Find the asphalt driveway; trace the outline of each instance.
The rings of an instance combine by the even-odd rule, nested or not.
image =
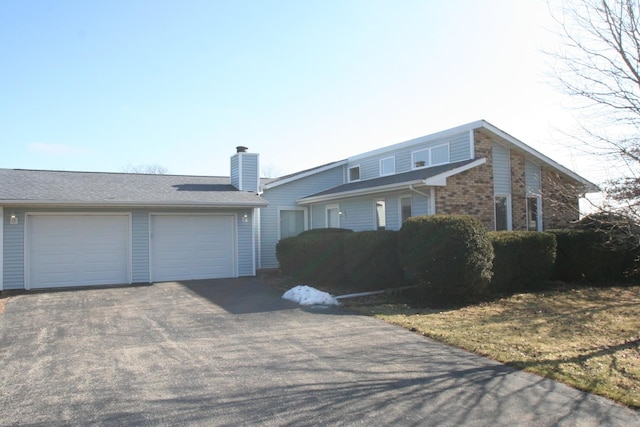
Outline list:
[[[566,426],[640,425],[638,413],[605,400],[432,341],[392,325],[340,309],[303,308],[279,298],[280,294],[254,278],[31,293],[11,297],[0,317],[0,425],[230,425],[507,426]]]

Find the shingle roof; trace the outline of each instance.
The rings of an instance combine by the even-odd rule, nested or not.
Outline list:
[[[231,185],[229,177],[218,177],[142,174],[56,171],[9,169],[0,169],[0,204],[18,203],[51,204],[129,205],[136,206],[154,205],[158,206],[187,205],[231,207],[236,206],[251,207],[267,206],[266,200],[254,193],[240,191]]]
[[[378,187],[385,187],[405,183],[407,184],[425,180],[429,178],[437,176],[472,163],[477,161],[477,159],[472,159],[464,161],[427,168],[414,170],[408,172],[391,175],[365,180],[352,182],[340,185],[324,191],[307,196],[302,199],[334,195],[338,195],[342,193],[349,193],[360,190],[373,190]]]

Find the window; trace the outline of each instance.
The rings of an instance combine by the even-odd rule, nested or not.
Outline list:
[[[406,196],[408,197],[401,197],[400,200],[400,209],[401,221],[404,222],[409,218],[412,216],[412,200],[411,196]]]
[[[326,208],[326,228],[340,228],[340,213],[338,205],[327,205]]]
[[[510,197],[507,195],[496,195],[494,199],[495,213],[495,230],[498,231],[511,230],[510,205]]]
[[[349,169],[349,181],[356,181],[360,180],[360,168],[359,166],[355,166],[350,168]]]
[[[375,201],[375,205],[376,225],[377,230],[386,230],[386,203],[384,199],[380,199]]]
[[[305,230],[305,212],[302,210],[289,210],[283,209],[279,211],[280,217],[280,239],[296,236]]]
[[[394,174],[395,172],[395,157],[389,157],[380,160],[380,176]]]
[[[449,162],[449,144],[439,146],[431,148],[431,165],[435,165],[444,164]]]
[[[429,156],[430,151],[431,150],[428,149],[419,151],[413,153],[413,167],[416,168],[425,167],[430,165]]]
[[[531,196],[527,198],[527,230],[532,231],[542,231],[540,201],[541,203],[541,196]]]
[[[417,151],[412,153],[412,168],[415,169],[448,163],[450,161],[449,150],[449,143]]]

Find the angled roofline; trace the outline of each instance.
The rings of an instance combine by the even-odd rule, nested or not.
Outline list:
[[[552,167],[562,172],[562,173],[579,182],[585,186],[585,192],[596,192],[601,191],[597,185],[582,177],[573,171],[565,167],[516,138],[505,132],[495,126],[484,120],[480,120],[479,122],[474,122],[479,124],[478,128],[483,128],[499,136],[515,146],[519,149],[534,157]]]
[[[448,170],[434,176],[423,179],[416,179],[384,185],[374,186],[345,191],[341,192],[304,197],[295,201],[300,204],[308,204],[346,198],[362,195],[366,195],[391,191],[407,189],[409,187],[417,185],[428,186],[446,186],[446,178],[463,172],[486,163],[486,158],[480,158],[453,169]]]
[[[287,183],[323,172],[331,169],[337,167],[347,164],[347,159],[344,159],[315,167],[298,172],[278,178],[274,179],[274,180],[263,185],[263,190],[270,189]]]
[[[414,145],[452,136],[465,132],[467,132],[479,128],[484,121],[483,120],[479,120],[437,132],[412,139],[365,152],[348,158],[347,161],[356,161],[368,157],[383,154],[389,151],[394,151]]]

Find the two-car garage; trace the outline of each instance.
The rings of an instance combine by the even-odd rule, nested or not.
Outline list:
[[[25,284],[27,289],[132,283],[133,262],[142,262],[148,271],[147,281],[164,281],[232,277],[236,277],[236,234],[235,217],[231,214],[147,214],[144,224],[145,231],[133,233],[132,229],[140,230],[141,226],[134,226],[131,213],[56,213],[35,213],[26,215],[25,240]],[[146,246],[148,250],[136,253],[137,248]],[[133,236],[138,239],[142,238],[146,241],[133,243]]]

